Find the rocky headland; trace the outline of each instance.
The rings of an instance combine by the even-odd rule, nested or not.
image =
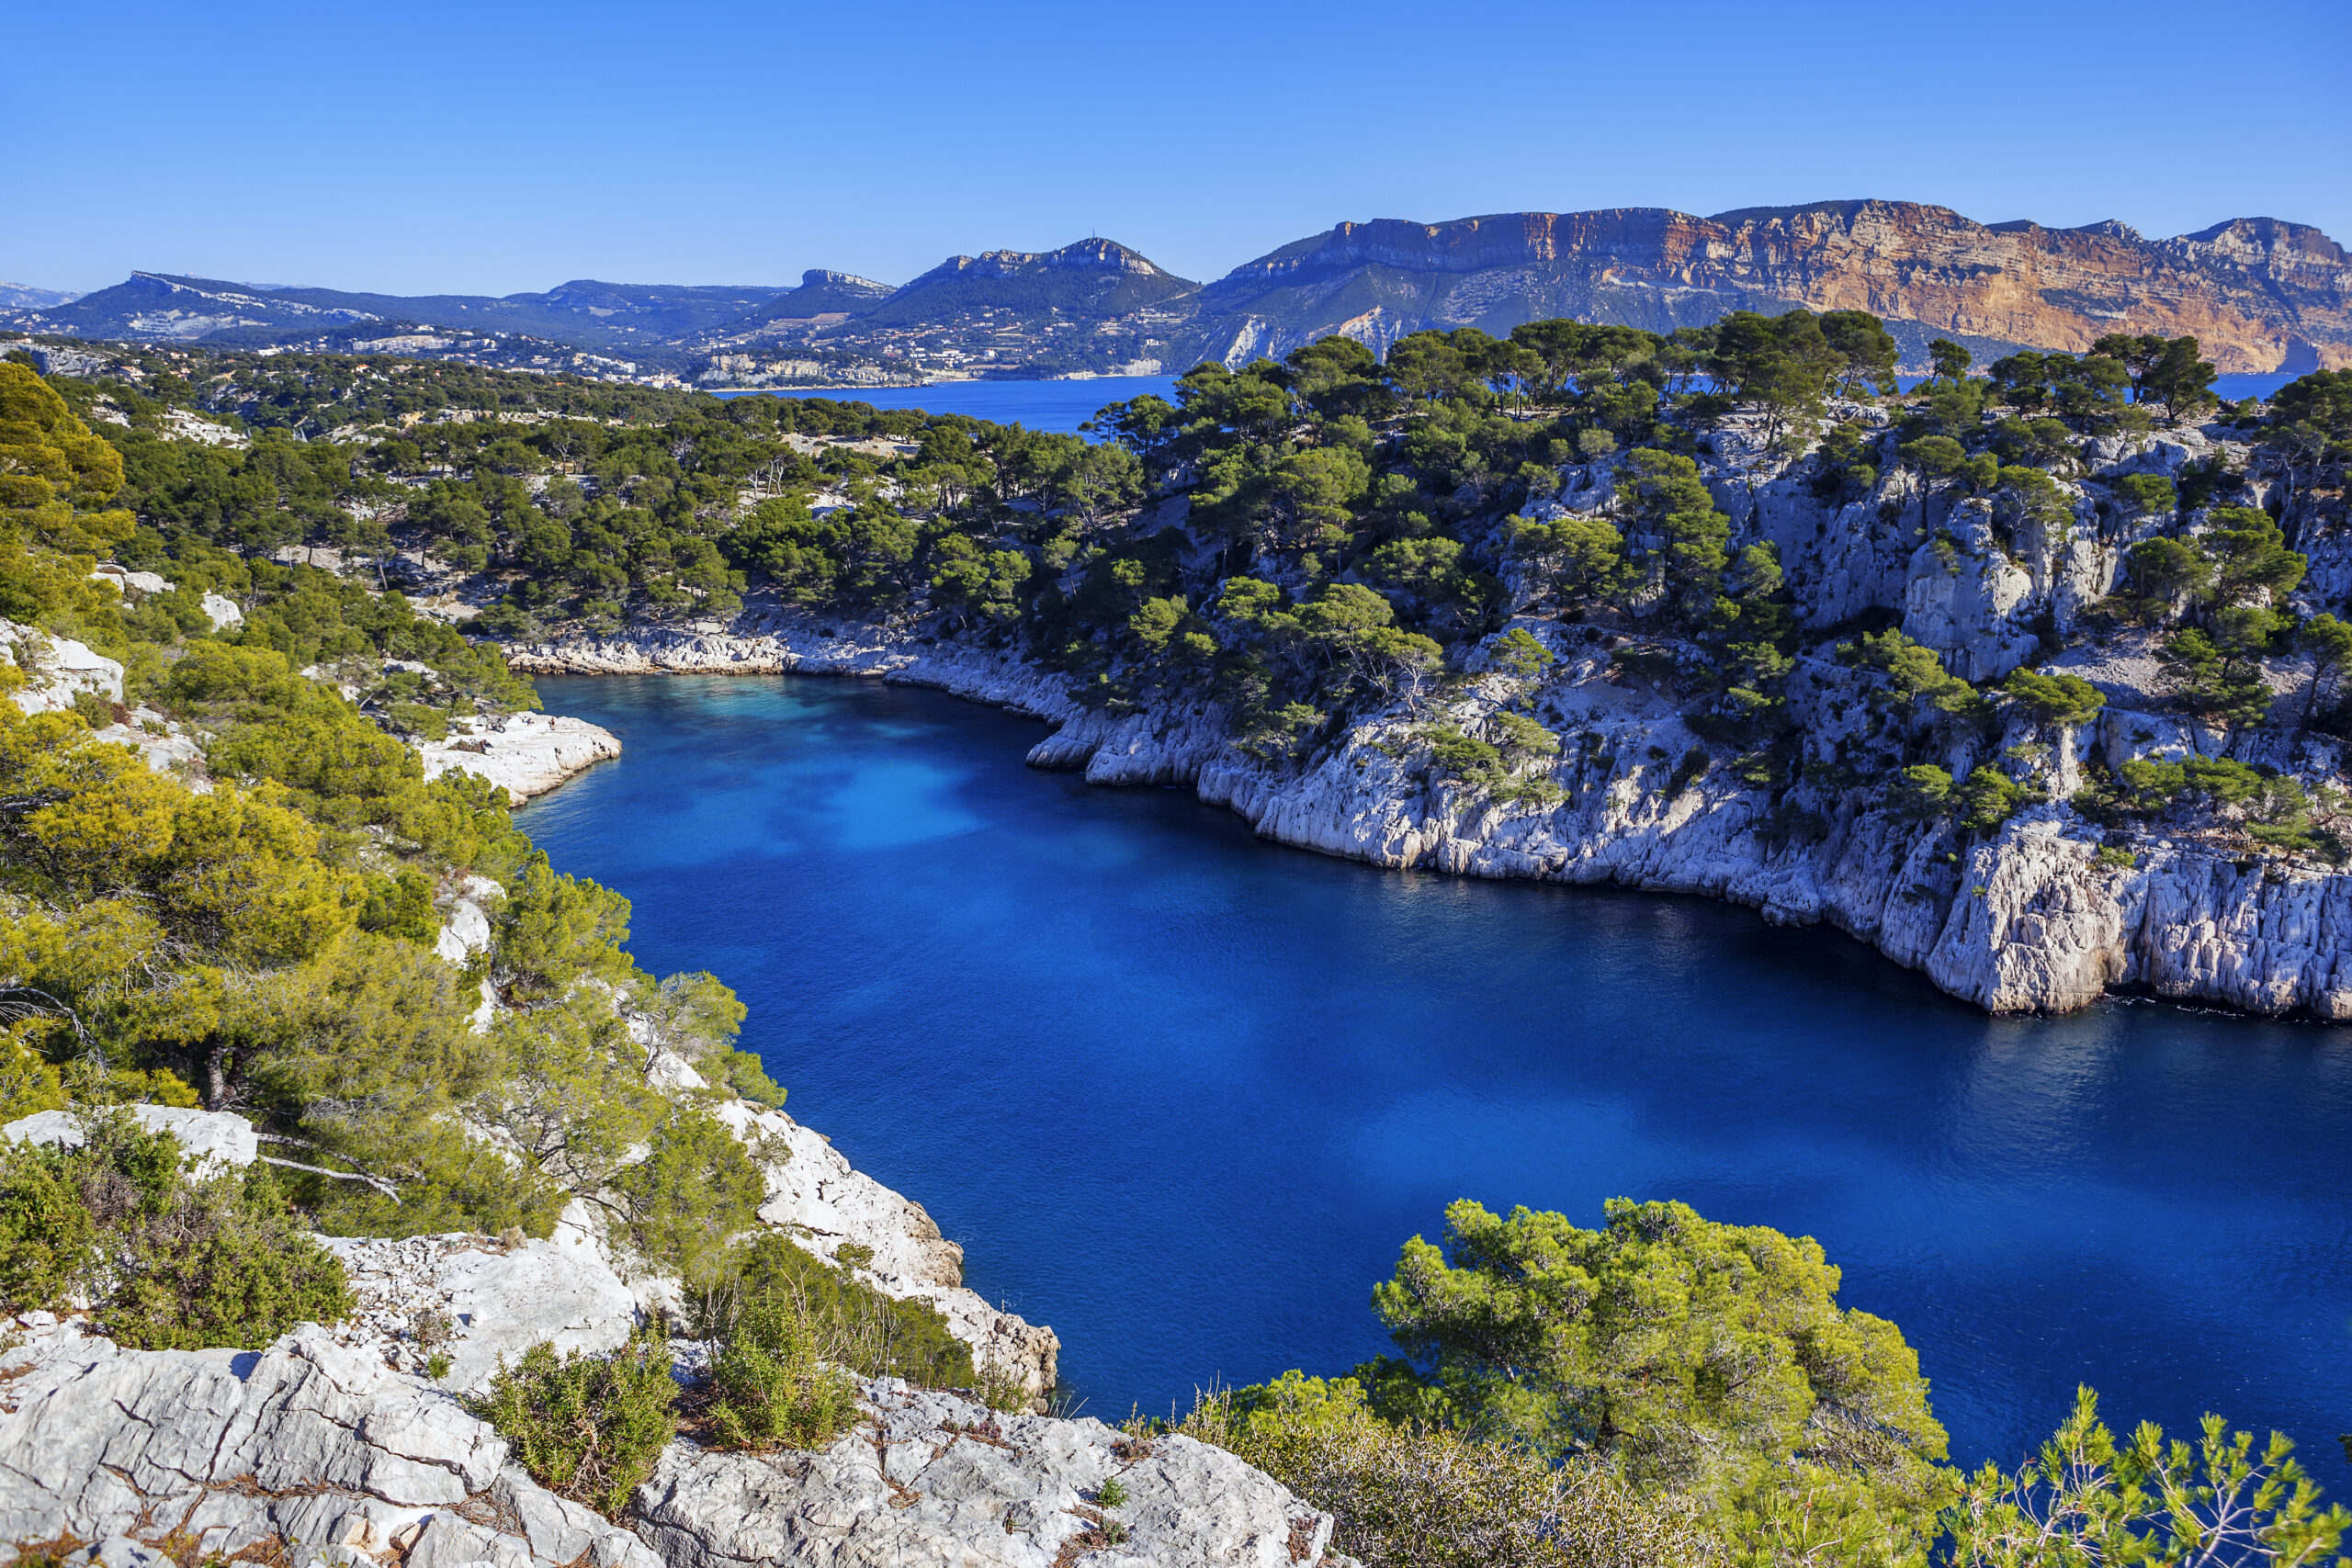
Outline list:
[[[871,624],[754,603],[729,625],[514,646],[513,666],[537,673],[824,673],[932,687],[1038,717],[1056,727],[1029,753],[1032,766],[1080,770],[1094,784],[1182,785],[1242,815],[1264,839],[1386,867],[1700,894],[1750,906],[1772,922],[1834,925],[1957,996],[1995,1012],[2076,1010],[2116,987],[2274,1014],[2352,1019],[2352,875],[2256,858],[2209,834],[2100,827],[2067,806],[2086,761],[2227,754],[2326,780],[2342,775],[2341,746],[2282,722],[2232,738],[2173,714],[2145,632],[2093,630],[2084,613],[2121,581],[2127,550],[2157,522],[2116,525],[2099,504],[2120,480],[2213,458],[2250,469],[2258,494],[2276,483],[2229,425],[2093,442],[2085,478],[2064,487],[2078,526],[2027,529],[2006,549],[1983,502],[1951,504],[1895,461],[1888,416],[1859,405],[1842,412],[1880,428],[1885,478],[1863,499],[1826,502],[1741,414],[1707,437],[1702,468],[1736,538],[1775,543],[1806,626],[1831,627],[1875,607],[1966,679],[1995,682],[2023,664],[2044,630],[2066,646],[2040,668],[2087,679],[2107,700],[2098,723],[2062,734],[2035,765],[2050,802],[2018,812],[1991,840],[1973,843],[1955,825],[1909,826],[1877,805],[1876,780],[1802,783],[1793,791],[1747,784],[1718,760],[1680,779],[1682,761],[1708,750],[1679,711],[1670,677],[1621,661],[1623,626],[1520,616],[1556,660],[1533,687],[1488,665],[1489,637],[1435,711],[1407,702],[1364,716],[1301,763],[1260,761],[1234,746],[1225,714],[1207,700],[1156,701],[1122,716],[1076,701],[1064,676],[919,618]],[[1412,736],[1432,715],[1464,725],[1529,704],[1562,740],[1557,804],[1498,803],[1432,771]],[[1869,713],[1867,676],[1827,657],[1804,656],[1788,684],[1810,757],[1834,762],[1853,749]],[[1604,464],[1567,469],[1560,495],[1529,515],[1597,514],[1610,504]],[[2352,545],[2329,530],[2302,540],[2319,593],[2352,589]],[[1992,743],[1962,736],[1950,761],[1952,776],[2036,739],[2031,725]],[[2315,671],[2289,659],[2271,671],[2281,718],[2304,707]]]
[[[620,755],[621,742],[607,730],[576,717],[521,712],[494,718],[477,717],[454,721],[449,738],[419,745],[427,778],[453,770],[475,773],[503,788],[514,805],[549,790],[596,763]]]
[[[334,1328],[305,1325],[262,1350],[141,1351],[114,1345],[79,1314],[27,1314],[0,1354],[0,1529],[6,1540],[75,1564],[161,1568],[199,1560],[280,1560],[307,1568],[448,1568],[484,1562],[502,1568],[710,1568],[773,1562],[873,1565],[938,1562],[1041,1568],[1094,1551],[1102,1563],[1342,1563],[1327,1551],[1334,1521],[1231,1455],[1178,1435],[1139,1440],[1094,1420],[1001,1413],[965,1396],[879,1378],[860,1382],[853,1427],[818,1451],[727,1452],[673,1440],[619,1524],[534,1483],[510,1443],[463,1400],[534,1343],[588,1353],[614,1350],[639,1331],[676,1281],[622,1278],[587,1216],[575,1211],[549,1241],[506,1241],[460,1235],[375,1241],[327,1238],[351,1278],[358,1310]],[[957,1253],[915,1205],[873,1182],[779,1112],[758,1112],[762,1131],[789,1143],[789,1158],[768,1149],[774,1197],[762,1217],[829,1251],[855,1239],[874,1251],[873,1283],[936,1302],[984,1358],[1012,1347],[1040,1388],[1052,1382],[1053,1335],[991,1310],[951,1280]],[[252,1127],[236,1115],[139,1108],[141,1118],[232,1166],[255,1158]],[[1113,1479],[1125,1493],[1120,1537],[1107,1535],[1094,1500]],[[681,1339],[671,1346],[682,1379],[691,1380],[707,1347]],[[7,1137],[56,1137],[65,1119],[10,1123]],[[426,1364],[428,1346],[447,1360],[437,1380]]]

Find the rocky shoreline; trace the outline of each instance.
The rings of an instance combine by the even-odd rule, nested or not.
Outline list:
[[[597,763],[621,754],[620,741],[602,728],[574,717],[518,712],[494,719],[478,717],[453,721],[458,732],[442,740],[418,746],[428,780],[453,770],[469,772],[505,789],[511,804],[517,806],[562,784]]]
[[[1205,801],[1230,807],[1269,840],[1387,867],[1703,895],[1754,908],[1774,923],[1832,925],[1992,1013],[2071,1011],[2118,987],[2262,1013],[2352,1020],[2352,875],[2252,864],[2201,843],[2143,834],[2124,856],[2100,854],[2111,837],[2056,804],[2023,810],[1991,841],[1965,847],[1952,828],[1910,829],[1872,807],[1860,790],[1826,799],[1817,840],[1779,836],[1770,795],[1713,769],[1668,797],[1660,784],[1697,742],[1668,697],[1624,676],[1585,628],[1524,621],[1561,656],[1536,697],[1604,739],[1556,770],[1565,798],[1555,807],[1500,806],[1417,773],[1396,752],[1417,716],[1397,708],[1364,720],[1304,770],[1260,762],[1230,746],[1220,712],[1199,703],[1115,716],[1074,703],[1057,676],[1002,651],[975,649],[920,626],[888,628],[753,606],[724,631],[666,632],[514,647],[509,662],[529,673],[838,674],[929,687],[1044,719],[1057,727],[1029,752],[1031,766],[1080,770],[1091,784],[1189,785]],[[1463,718],[1503,705],[1510,682],[1476,680],[1453,709]]]
[[[322,1238],[345,1265],[356,1310],[333,1327],[304,1324],[262,1350],[142,1351],[116,1345],[81,1314],[28,1313],[0,1346],[0,1539],[78,1568],[173,1568],[196,1559],[285,1562],[296,1568],[712,1568],[784,1561],[878,1567],[915,1561],[1044,1568],[1091,1551],[1102,1563],[1329,1564],[1333,1519],[1232,1455],[1178,1435],[1136,1439],[1099,1421],[1044,1414],[1058,1344],[1051,1331],[992,1309],[960,1283],[961,1253],[913,1202],[875,1182],[782,1112],[729,1101],[720,1112],[762,1164],[771,1194],[760,1218],[831,1259],[854,1243],[872,1256],[860,1271],[884,1293],[930,1301],[981,1362],[1014,1373],[1041,1397],[1029,1415],[997,1412],[964,1394],[872,1378],[858,1384],[859,1420],[821,1451],[724,1452],[673,1439],[618,1524],[541,1487],[467,1399],[534,1344],[592,1355],[615,1350],[678,1303],[676,1280],[621,1272],[585,1205],[575,1204],[546,1241],[450,1235],[384,1239]],[[259,1158],[253,1127],[236,1114],[141,1106],[133,1113],[227,1168]],[[76,1140],[71,1118],[51,1111],[7,1124],[0,1137]],[[1105,1537],[1094,1500],[1114,1478],[1124,1491],[1125,1540]],[[709,1347],[673,1339],[673,1364],[691,1378]],[[662,1081],[690,1088],[693,1069],[670,1057]]]

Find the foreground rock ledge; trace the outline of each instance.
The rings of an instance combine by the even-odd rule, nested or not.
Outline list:
[[[69,1323],[40,1322],[0,1360],[0,1532],[19,1548],[71,1542],[110,1568],[167,1568],[173,1553],[227,1556],[257,1549],[294,1568],[718,1568],[775,1562],[881,1568],[926,1563],[1042,1568],[1193,1563],[1277,1568],[1348,1561],[1327,1553],[1333,1520],[1232,1455],[1181,1437],[1134,1444],[1098,1421],[996,1415],[976,1403],[882,1379],[862,1384],[862,1420],[821,1453],[720,1454],[675,1441],[637,1498],[631,1529],[545,1491],[510,1461],[507,1443],[447,1393],[308,1325],[263,1351],[127,1351]],[[1110,1546],[1091,1500],[1115,1476],[1129,1498],[1109,1515],[1130,1532]]]
[[[47,1325],[0,1364],[8,1380],[0,1411],[0,1532],[19,1547],[72,1538],[111,1568],[165,1567],[166,1543],[214,1557],[277,1545],[288,1549],[294,1568],[355,1568],[404,1552],[408,1568],[447,1568],[482,1561],[505,1568],[586,1563],[592,1568],[657,1568],[658,1558],[624,1529],[538,1487],[507,1461],[507,1444],[447,1394],[306,1326],[264,1351],[143,1352],[125,1350],[64,1325]]]
[[[736,1568],[780,1562],[852,1568],[933,1562],[1030,1568],[1066,1564],[1229,1564],[1268,1568],[1346,1561],[1327,1553],[1334,1520],[1229,1453],[1181,1436],[1134,1442],[1098,1420],[1001,1416],[952,1394],[917,1390],[893,1379],[865,1383],[862,1404],[868,1420],[820,1453],[719,1454],[676,1442],[638,1495],[639,1532],[674,1568]],[[1116,1478],[1128,1499],[1114,1511],[1092,1506],[1100,1486]],[[1099,1527],[1106,1517],[1125,1527],[1128,1540],[1106,1545]]]

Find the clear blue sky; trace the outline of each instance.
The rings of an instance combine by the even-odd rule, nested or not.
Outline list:
[[[2352,4],[782,4],[156,5],[18,6],[0,76],[0,140],[10,173],[0,217],[0,279],[89,291],[138,269],[396,292],[518,292],[583,276],[621,281],[787,282],[817,265],[900,282],[956,252],[1049,248],[1098,231],[1200,278],[1343,220],[1642,205],[1697,211],[1871,195],[1943,204],[1985,221],[2028,217],[2059,227],[2116,217],[2159,236],[2246,214],[2309,221],[2352,243],[2352,137],[2343,71],[2352,45]]]

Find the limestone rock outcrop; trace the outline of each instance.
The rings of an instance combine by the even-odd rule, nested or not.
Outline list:
[[[21,671],[26,682],[9,695],[21,711],[30,714],[71,710],[77,695],[87,694],[118,705],[123,700],[123,668],[119,662],[96,653],[80,641],[0,619],[0,662]]]
[[[559,1352],[605,1352],[624,1345],[639,1322],[638,1296],[616,1276],[589,1237],[573,1226],[559,1226],[556,1237],[510,1247],[481,1236],[454,1235],[384,1239],[323,1238],[345,1265],[356,1304],[352,1317],[331,1330],[333,1337],[401,1370],[422,1375],[435,1352],[448,1359],[444,1385],[461,1393],[485,1387],[502,1361],[515,1362],[536,1343],[551,1343]]]
[[[199,1166],[223,1169],[248,1167],[258,1157],[259,1144],[252,1122],[233,1113],[141,1103],[125,1109],[147,1131],[173,1133],[184,1155]],[[81,1124],[66,1111],[45,1111],[0,1125],[0,1137],[33,1144],[79,1147],[85,1139]]]
[[[207,1557],[280,1551],[303,1568],[365,1568],[402,1553],[411,1568],[491,1562],[502,1568],[660,1568],[661,1559],[626,1530],[540,1488],[508,1462],[508,1444],[445,1393],[390,1371],[379,1359],[308,1325],[262,1351],[133,1352],[55,1323],[0,1357],[0,1539],[15,1543],[94,1544],[98,1562],[151,1568],[193,1551]]]
[[[327,1330],[307,1325],[262,1350],[135,1352],[54,1320],[37,1323],[0,1357],[0,1540],[119,1568],[164,1568],[191,1555],[288,1562],[298,1568],[719,1568],[785,1562],[837,1568],[933,1563],[1042,1568],[1080,1559],[1114,1568],[1194,1563],[1285,1568],[1347,1562],[1328,1552],[1333,1520],[1232,1455],[1179,1436],[1134,1440],[1095,1420],[1001,1415],[962,1398],[879,1379],[862,1383],[859,1421],[822,1452],[720,1453],[673,1441],[620,1524],[545,1490],[515,1464],[508,1442],[443,1387],[387,1366],[372,1345],[339,1343]],[[1126,1499],[1105,1508],[1100,1489],[1115,1478]],[[530,1289],[518,1277],[500,1288],[510,1298]]]
[[[1180,1436],[1135,1441],[1098,1421],[999,1415],[951,1394],[917,1391],[892,1379],[864,1385],[866,1422],[820,1453],[719,1454],[673,1443],[638,1495],[639,1532],[673,1568],[743,1568],[786,1562],[815,1568],[900,1568],[900,1564],[951,1563],[975,1568],[1048,1568],[1081,1560],[1106,1568],[1207,1564],[1278,1568],[1342,1562],[1327,1553],[1334,1521],[1232,1455]],[[1102,1484],[1115,1478],[1128,1499],[1114,1509],[1098,1506]],[[1114,1545],[1105,1520],[1124,1528],[1125,1540]]]
[[[575,717],[525,712],[496,718],[458,719],[448,739],[420,746],[427,779],[456,770],[474,773],[504,789],[514,806],[549,790],[596,763],[620,755],[620,740],[604,728]]]

